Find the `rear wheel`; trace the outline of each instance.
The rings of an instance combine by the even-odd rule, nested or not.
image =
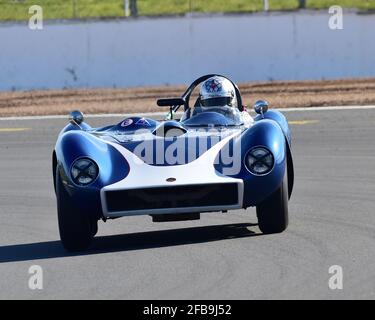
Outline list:
[[[70,196],[63,186],[60,175],[57,170],[56,175],[56,184],[57,206],[58,220],[60,236],[64,248],[69,251],[81,251],[87,249],[91,243],[97,231],[97,220],[93,218],[86,212],[82,212],[75,207]]]
[[[279,233],[283,232],[287,228],[288,224],[288,189],[287,168],[284,176],[283,181],[281,185],[275,192],[256,207],[257,214],[259,227],[262,232],[266,234]]]

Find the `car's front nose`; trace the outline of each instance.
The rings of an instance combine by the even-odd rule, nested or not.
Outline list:
[[[126,178],[116,183],[101,188],[101,198],[103,214],[107,217],[113,217],[129,215],[177,213],[217,211],[242,208],[243,198],[243,180],[219,174],[215,169],[214,163],[216,155],[230,137],[218,143],[197,159],[186,164],[170,166],[156,166],[145,163],[128,150],[119,145],[114,145],[128,161],[130,170]]]

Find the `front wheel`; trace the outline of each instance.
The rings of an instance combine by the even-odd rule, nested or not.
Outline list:
[[[60,175],[57,170],[56,175],[56,187],[57,205],[58,221],[60,236],[64,248],[68,251],[81,251],[87,249],[91,243],[95,234],[97,231],[97,220],[92,218],[88,213],[79,211],[74,205],[70,196],[63,186]]]
[[[280,233],[286,229],[288,225],[288,187],[287,172],[285,172],[282,184],[275,192],[256,207],[257,214],[259,227],[261,231],[265,234]]]

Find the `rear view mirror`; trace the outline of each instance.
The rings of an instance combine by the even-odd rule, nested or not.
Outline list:
[[[74,110],[76,111],[72,111],[69,115],[69,122],[74,125],[78,125],[78,126],[84,121],[84,117],[82,112],[78,110]]]
[[[264,118],[264,112],[265,114],[268,110],[269,105],[267,101],[263,100],[258,100],[254,105],[254,111],[258,114],[262,115]]]
[[[185,104],[185,100],[182,98],[166,98],[162,99],[158,99],[157,101],[157,105],[161,107],[167,107],[180,106]]]

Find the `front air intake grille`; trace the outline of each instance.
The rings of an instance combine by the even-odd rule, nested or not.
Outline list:
[[[106,191],[105,193],[107,208],[109,212],[117,212],[154,209],[181,208],[202,207],[227,206],[238,204],[238,187],[237,183],[224,183],[220,184],[214,184],[192,185],[177,186],[137,189]]]

